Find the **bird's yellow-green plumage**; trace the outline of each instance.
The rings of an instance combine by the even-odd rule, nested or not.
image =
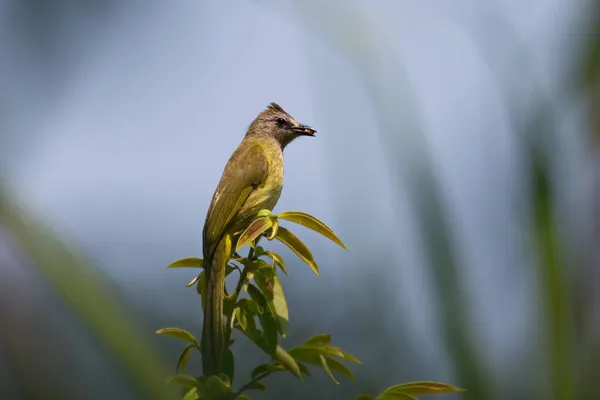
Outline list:
[[[283,160],[283,149],[295,138],[301,135],[314,136],[314,129],[300,124],[276,104],[272,103],[267,109],[260,114],[250,126],[245,137],[228,161],[213,197],[206,217],[203,234],[204,265],[206,273],[205,304],[202,337],[202,354],[204,375],[209,375],[221,372],[220,360],[225,346],[224,339],[223,306],[225,277],[225,268],[232,255],[236,234],[245,229],[261,209],[273,210],[282,192],[284,171]]]

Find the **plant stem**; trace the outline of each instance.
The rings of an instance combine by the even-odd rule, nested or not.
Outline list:
[[[234,396],[233,399],[234,400],[239,396],[246,390],[256,383],[265,378],[275,371],[265,371],[256,377],[246,384],[241,386]]]
[[[237,300],[247,276],[248,272],[248,265],[253,261],[254,253],[254,247],[250,247],[248,255],[246,258],[249,262],[246,266],[245,264],[244,267],[240,274],[239,280],[237,284],[236,288],[233,294],[234,305]],[[235,307],[232,307],[231,315],[229,315],[227,320],[228,322],[226,328],[226,338],[225,343],[229,343],[233,329],[230,325],[232,320],[234,316]]]

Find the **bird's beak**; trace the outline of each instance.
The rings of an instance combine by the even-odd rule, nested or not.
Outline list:
[[[292,130],[300,134],[301,135],[312,136],[314,137],[316,132],[318,132],[313,128],[311,127],[306,125],[300,124],[300,125],[293,127]]]

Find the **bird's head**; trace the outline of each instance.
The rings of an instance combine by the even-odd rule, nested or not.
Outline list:
[[[275,103],[271,103],[268,107],[258,115],[256,119],[250,125],[247,135],[266,135],[275,138],[280,144],[283,149],[288,144],[296,138],[300,136],[315,136],[316,130],[309,126],[299,123],[280,106]]]

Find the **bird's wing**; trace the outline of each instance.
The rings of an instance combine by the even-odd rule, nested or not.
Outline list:
[[[254,145],[246,147],[238,147],[227,163],[220,181],[213,196],[205,222],[203,236],[204,257],[209,258],[233,217],[237,214],[251,193],[266,179],[268,171],[268,163],[261,145]]]

